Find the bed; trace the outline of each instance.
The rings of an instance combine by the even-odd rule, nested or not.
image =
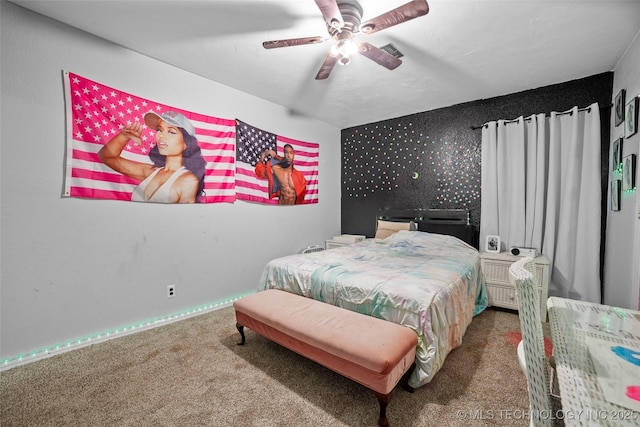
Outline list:
[[[270,261],[265,268],[258,286],[259,290],[280,289],[406,326],[417,333],[416,366],[409,381],[411,387],[417,388],[429,383],[441,367],[450,351],[461,345],[463,336],[473,318],[487,307],[488,300],[477,249],[461,239],[449,235],[413,230],[420,227],[412,221],[390,221],[388,217],[377,222],[396,222],[410,229],[400,229],[383,238],[376,238],[320,252],[287,256]]]

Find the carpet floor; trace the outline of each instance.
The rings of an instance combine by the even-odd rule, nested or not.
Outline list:
[[[246,345],[237,346],[240,337],[236,329],[233,308],[225,308],[150,330],[115,339],[10,369],[0,374],[0,422],[2,426],[333,426],[376,426],[378,417],[378,403],[373,392],[248,330]],[[518,364],[513,334],[519,332],[519,320],[516,312],[490,308],[474,318],[468,329],[462,345],[449,354],[442,368],[430,383],[409,394],[398,386],[393,392],[387,413],[391,426],[528,426],[528,399],[525,377]]]

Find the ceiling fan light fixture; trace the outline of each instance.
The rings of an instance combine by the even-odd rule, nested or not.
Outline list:
[[[353,40],[349,38],[339,40],[332,48],[331,53],[332,56],[338,57],[337,62],[342,65],[348,65],[350,62],[350,56],[358,52],[358,46]]]
[[[339,53],[343,56],[348,57],[358,52],[358,46],[353,40],[349,39],[343,39],[338,42],[336,46]]]

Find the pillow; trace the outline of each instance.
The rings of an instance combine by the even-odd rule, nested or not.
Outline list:
[[[412,222],[397,222],[378,220],[377,223],[375,238],[378,239],[384,239],[390,236],[399,231],[404,230],[412,230]]]

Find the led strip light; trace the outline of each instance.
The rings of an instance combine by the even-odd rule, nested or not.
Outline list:
[[[0,371],[29,363],[59,354],[94,344],[161,326],[216,310],[230,305],[235,301],[254,292],[247,293],[227,298],[211,303],[170,314],[164,316],[127,325],[88,335],[49,346],[16,356],[3,359],[0,362]]]

